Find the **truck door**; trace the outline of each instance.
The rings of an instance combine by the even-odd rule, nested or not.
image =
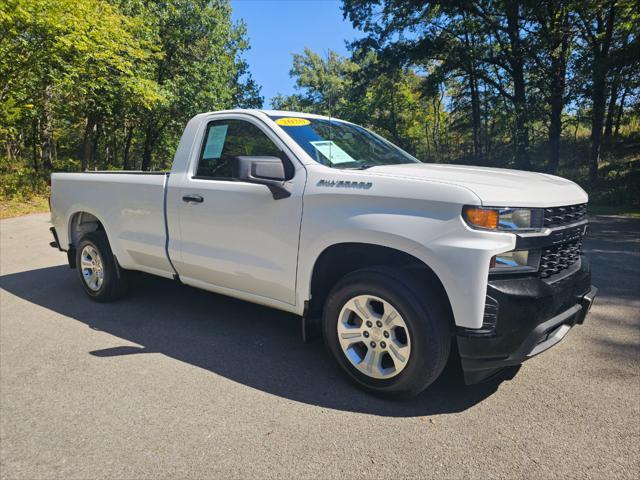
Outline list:
[[[279,138],[257,118],[239,114],[216,115],[208,123],[195,147],[199,147],[185,173],[170,176],[167,194],[167,201],[170,229],[170,253],[173,264],[183,283],[267,304],[273,301],[294,305],[299,234],[302,212],[302,196],[306,179],[306,172]],[[237,181],[232,178],[231,157],[242,156],[277,156],[284,159],[292,184],[292,195],[287,198],[275,200],[266,186]],[[173,224],[177,216],[178,225]]]

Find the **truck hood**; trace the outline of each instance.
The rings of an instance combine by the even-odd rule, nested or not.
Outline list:
[[[366,172],[371,174],[402,178],[407,178],[451,184],[467,188],[476,194],[484,206],[535,207],[550,207],[586,203],[588,199],[586,192],[572,181],[559,177],[546,174],[507,169],[472,166],[417,163],[371,167]]]

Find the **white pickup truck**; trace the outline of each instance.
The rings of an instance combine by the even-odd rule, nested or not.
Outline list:
[[[321,332],[331,355],[351,379],[370,392],[406,398],[421,392],[439,376],[452,353],[459,355],[467,384],[484,380],[507,366],[516,365],[558,343],[575,324],[582,324],[595,296],[588,262],[580,251],[587,225],[586,210],[587,194],[573,182],[546,174],[468,166],[425,164],[370,131],[352,123],[315,115],[280,111],[238,110],[200,114],[189,121],[181,138],[170,172],[94,172],[53,174],[51,195],[53,246],[67,252],[69,266],[76,268],[87,295],[97,301],[111,301],[126,291],[128,271],[140,271],[300,315],[305,337]]]

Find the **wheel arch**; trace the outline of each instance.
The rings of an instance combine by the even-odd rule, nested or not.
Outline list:
[[[422,260],[407,252],[390,247],[372,243],[354,242],[345,242],[331,245],[325,248],[316,259],[311,272],[311,277],[307,304],[305,310],[305,316],[313,317],[319,315],[329,292],[335,283],[346,274],[362,268],[374,266],[386,266],[403,269],[427,287],[436,289],[439,297],[443,299],[445,309],[448,316],[447,320],[451,328],[455,328],[454,318],[449,297],[443,283],[433,269]]]
[[[68,225],[68,237],[70,245],[76,248],[80,239],[86,232],[102,230],[108,235],[103,222],[99,217],[92,213],[84,210],[80,210],[70,214]]]

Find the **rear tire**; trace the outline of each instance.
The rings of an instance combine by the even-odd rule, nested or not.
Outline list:
[[[429,286],[419,282],[405,271],[386,267],[373,267],[352,272],[343,277],[333,288],[326,300],[323,315],[323,332],[327,349],[342,369],[358,386],[371,393],[393,398],[410,398],[424,390],[440,375],[447,363],[450,351],[450,333],[449,322],[443,299],[439,298]]]
[[[93,231],[85,234],[80,240],[76,249],[76,266],[82,286],[89,297],[98,302],[109,302],[120,298],[127,293],[128,287],[127,271],[119,267],[110,247],[105,231]]]

